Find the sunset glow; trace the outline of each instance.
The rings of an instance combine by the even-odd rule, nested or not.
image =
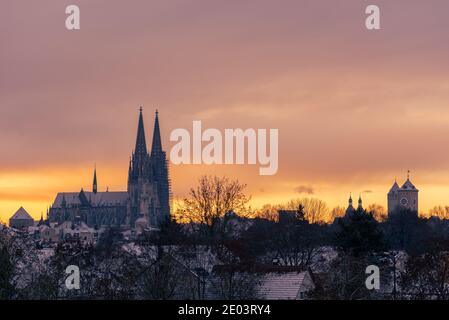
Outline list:
[[[386,195],[395,179],[401,184],[405,181],[407,170],[411,170],[411,179],[420,192],[419,211],[424,213],[436,205],[449,205],[449,78],[449,43],[447,39],[449,3],[445,0],[434,0],[431,7],[422,1],[408,1],[406,10],[400,2],[376,1],[385,9],[381,31],[368,34],[363,27],[363,11],[368,1],[337,1],[338,5],[330,6],[328,1],[285,1],[283,6],[274,1],[174,1],[154,3],[138,0],[125,7],[119,2],[78,0],[83,12],[83,24],[79,33],[69,34],[61,27],[61,14],[69,1],[44,1],[32,2],[5,0],[0,15],[0,219],[5,222],[21,205],[37,220],[53,201],[57,192],[91,190],[93,170],[96,164],[100,190],[126,190],[128,162],[134,146],[139,106],[143,104],[147,138],[150,142],[155,109],[159,109],[163,147],[168,153],[173,144],[169,140],[170,132],[177,128],[190,128],[193,120],[201,120],[204,126],[221,130],[227,128],[279,128],[279,169],[275,176],[260,176],[256,165],[171,165],[170,170],[174,200],[182,199],[202,174],[226,175],[246,183],[253,207],[286,202],[292,198],[313,197],[325,200],[329,207],[346,206],[349,194],[361,195],[365,205],[376,203],[386,207]]]

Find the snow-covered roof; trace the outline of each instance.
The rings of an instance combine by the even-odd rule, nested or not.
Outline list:
[[[306,277],[307,271],[301,272],[275,273],[269,273],[263,276],[258,292],[264,299],[273,300],[292,300],[297,299],[298,295],[300,291],[304,290],[303,285],[305,277]]]
[[[119,191],[120,192],[99,192],[95,193],[93,192],[83,191],[86,197],[92,206],[98,206],[121,205],[125,205],[128,197],[128,193]],[[81,204],[80,197],[79,199],[80,192],[61,192],[57,194],[57,195],[53,204],[53,208],[62,208],[63,199],[68,207],[72,206],[76,206]]]
[[[20,207],[16,212],[10,219],[11,220],[33,220],[33,219],[26,210],[22,207]]]

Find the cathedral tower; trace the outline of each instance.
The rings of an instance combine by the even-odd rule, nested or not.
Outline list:
[[[165,153],[162,148],[157,110],[156,113],[151,154],[148,154],[143,119],[142,108],[140,108],[137,133],[135,148],[130,160],[128,172],[128,223],[133,226],[138,218],[141,225],[144,220],[150,226],[157,227],[164,219],[169,217],[170,213],[169,201],[170,195],[170,187],[168,177],[168,168]]]
[[[163,151],[162,147],[158,115],[158,111],[156,109],[155,117],[152,146],[151,153],[151,159],[153,170],[153,179],[157,186],[157,192],[158,192],[160,208],[159,219],[161,221],[170,217],[170,202],[171,194],[169,177],[167,160],[165,151]]]

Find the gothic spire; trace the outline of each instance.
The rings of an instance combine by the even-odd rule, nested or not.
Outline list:
[[[97,178],[96,171],[96,167],[95,165],[94,173],[93,182],[93,186],[92,190],[95,195],[97,192]]]
[[[135,150],[134,151],[136,155],[146,155],[147,153],[147,149],[145,135],[143,119],[142,111],[142,107],[140,107],[139,119],[138,124],[138,128],[136,142]]]
[[[153,155],[162,152],[162,148],[160,132],[158,116],[158,110],[156,110],[155,115],[154,129],[153,134],[152,147],[151,154]]]

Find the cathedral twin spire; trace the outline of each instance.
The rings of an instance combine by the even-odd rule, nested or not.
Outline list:
[[[142,111],[142,107],[140,107],[139,114],[139,118],[136,142],[134,153],[136,155],[148,155],[147,149]],[[155,121],[153,135],[152,148],[151,153],[152,155],[162,151],[162,148],[160,132],[158,116],[158,112],[156,109],[155,117]]]
[[[154,209],[149,209],[152,213],[155,209],[158,212],[151,215],[152,223],[156,223],[170,216],[170,184],[168,176],[168,170],[165,153],[162,148],[160,129],[158,115],[158,110],[155,115],[152,144],[150,153],[148,153],[146,142],[142,108],[140,108],[138,125],[135,149],[132,155],[129,166],[128,185],[128,192],[131,200],[130,215],[130,224],[134,223],[136,219],[143,210],[149,206]],[[140,199],[151,199],[150,203],[139,203]],[[151,191],[153,195],[146,194]]]
[[[140,107],[139,112],[139,116],[137,134],[135,148],[129,164],[129,173],[131,173],[133,167],[133,161],[141,163],[134,163],[134,164],[138,165],[143,165],[144,159],[148,155],[146,141],[144,125],[143,116],[143,109],[144,108]],[[162,148],[160,130],[158,116],[158,112],[156,109],[152,144],[151,155],[156,155],[162,152]],[[92,192],[96,194],[98,190],[97,178],[96,171],[96,166],[94,171]]]
[[[151,161],[156,159],[156,158],[165,160],[165,156],[162,149],[161,139],[158,115],[158,111],[156,109],[151,154],[148,153],[146,139],[143,116],[143,108],[140,106],[138,125],[135,148],[132,155],[129,166],[129,181],[137,179],[139,177],[143,177],[152,180],[156,170],[151,168]],[[161,157],[158,155],[164,155]]]

